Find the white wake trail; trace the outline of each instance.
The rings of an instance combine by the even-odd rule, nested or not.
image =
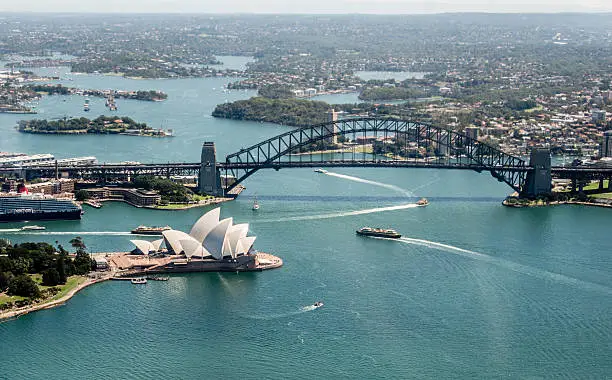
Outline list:
[[[133,234],[129,232],[100,231],[47,231],[43,232],[25,231],[19,230],[10,234],[19,235],[71,235],[78,236],[82,235],[105,236],[146,236],[148,235]]]
[[[465,257],[486,262],[520,273],[541,279],[578,287],[588,290],[593,290],[612,295],[612,289],[606,286],[585,281],[560,274],[551,272],[544,270],[517,263],[504,259],[473,251],[442,243],[421,239],[403,237],[399,239],[384,239],[387,240],[394,240],[409,244],[423,246],[444,251]]]
[[[411,192],[394,185],[369,180],[358,177],[347,175],[331,172],[327,171],[326,175],[344,179],[352,181],[357,182],[368,184],[385,188],[395,191],[410,197],[415,195]]]
[[[368,214],[391,211],[407,209],[419,207],[419,206],[413,203],[399,205],[375,208],[333,213],[312,215],[307,215],[274,219],[264,220],[255,220],[251,222],[252,224],[263,223],[271,223],[291,221],[313,220],[334,218]]]

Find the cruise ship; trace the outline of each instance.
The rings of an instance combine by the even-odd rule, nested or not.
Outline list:
[[[41,194],[28,194],[26,189],[26,192],[14,193],[4,193],[0,194],[0,222],[28,221],[37,220],[54,220],[58,219],[75,220],[81,218],[82,210],[80,206],[69,199],[60,199]]]

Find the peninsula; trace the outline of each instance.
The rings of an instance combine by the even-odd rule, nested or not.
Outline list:
[[[161,129],[154,129],[150,127],[145,123],[139,123],[128,117],[102,116],[92,120],[83,117],[79,118],[64,119],[49,121],[45,119],[23,120],[19,121],[17,127],[19,131],[24,133],[45,134],[118,134],[140,136],[152,136],[161,137],[170,136],[171,134]]]

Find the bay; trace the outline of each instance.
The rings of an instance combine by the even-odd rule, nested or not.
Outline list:
[[[246,181],[247,190],[236,201],[221,205],[222,215],[249,224],[259,250],[281,256],[286,264],[281,269],[258,273],[206,273],[174,276],[166,283],[150,283],[140,288],[123,282],[108,282],[84,289],[64,306],[35,313],[0,324],[0,378],[248,378],[546,378],[606,378],[611,371],[612,340],[612,261],[609,250],[610,210],[567,206],[513,210],[501,206],[501,201],[511,190],[485,173],[432,169],[344,168],[321,174],[308,169],[261,170]],[[118,114],[176,130],[175,138],[159,139],[118,136],[45,136],[20,134],[13,129],[17,115],[0,115],[0,150],[55,153],[58,157],[95,155],[102,161],[198,161],[202,141],[216,141],[219,157],[289,129],[281,126],[215,119],[208,115],[219,101],[250,97],[252,92],[223,92],[227,78],[146,81],[103,76],[78,75],[67,81],[84,88],[158,89],[169,93],[168,101],[155,103],[120,100]],[[0,236],[14,242],[37,241],[66,244],[70,238],[80,234],[91,251],[130,250],[130,230],[140,224],[166,225],[186,231],[206,209],[167,212],[138,209],[119,203],[107,203],[99,210],[87,208],[82,221],[41,222],[48,230],[26,234],[6,231],[23,224],[1,224]],[[39,101],[40,118],[80,115],[83,98],[53,96]],[[365,225],[396,228],[405,237],[396,241],[358,237],[353,231]],[[432,202],[428,207],[416,208],[412,204],[423,195]],[[250,209],[255,194],[262,208],[256,213]],[[321,299],[326,305],[314,311],[308,306]],[[91,115],[104,108],[93,98]]]

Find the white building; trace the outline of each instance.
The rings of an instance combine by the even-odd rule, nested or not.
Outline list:
[[[189,234],[176,230],[169,230],[163,231],[163,239],[152,242],[141,240],[131,240],[138,251],[144,254],[160,251],[163,242],[169,254],[184,255],[188,260],[193,257],[202,258],[212,258],[218,260],[228,257],[234,259],[251,251],[256,237],[248,235],[248,224],[233,224],[233,218],[220,219],[220,208],[215,208],[202,216],[193,226]]]

